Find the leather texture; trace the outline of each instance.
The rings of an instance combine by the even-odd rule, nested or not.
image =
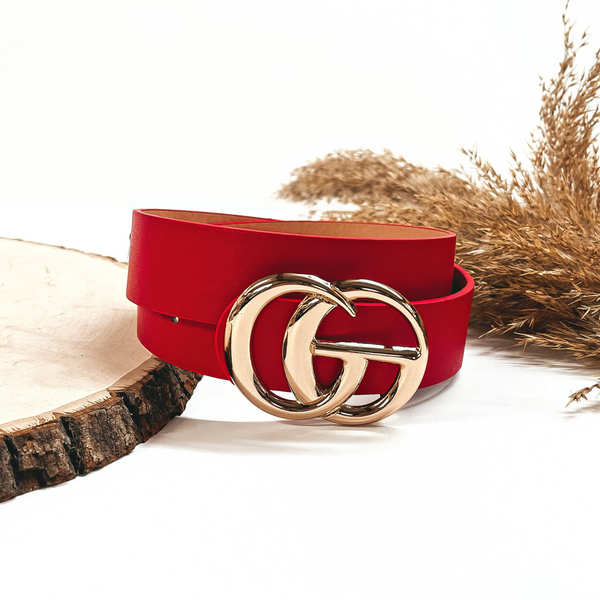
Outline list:
[[[286,272],[316,275],[332,282],[345,279],[369,279],[388,285],[408,298],[422,317],[428,334],[430,350],[428,365],[421,387],[442,382],[456,374],[462,365],[474,281],[463,269],[454,264],[455,234],[441,230],[402,225],[347,223],[320,221],[279,221],[242,216],[188,211],[136,210],[133,215],[127,297],[138,306],[138,337],[146,348],[161,359],[188,370],[229,380],[223,352],[225,321],[234,301],[253,282],[265,276]],[[388,305],[371,302],[357,302],[357,315],[354,319],[340,309],[332,311],[324,320],[318,332],[319,340],[348,341],[407,346],[414,345],[414,335],[405,320]],[[281,348],[285,328],[301,299],[285,297],[272,302],[263,310],[255,326],[252,345],[255,369],[266,387],[275,391],[289,391],[281,359]],[[358,390],[360,394],[384,393],[395,377],[398,368],[384,363],[371,362]],[[341,365],[334,359],[315,357],[315,373],[322,386],[333,382]]]

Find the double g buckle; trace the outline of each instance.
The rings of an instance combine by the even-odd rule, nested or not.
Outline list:
[[[404,296],[388,286],[370,280],[354,279],[330,283],[316,276],[288,273],[283,273],[263,278],[250,285],[239,297],[231,309],[226,323],[224,348],[227,367],[233,382],[251,402],[269,414],[289,419],[303,419],[321,417],[339,424],[366,424],[385,418],[407,403],[419,386],[424,374],[428,357],[428,345],[426,332],[420,316]],[[341,307],[352,316],[356,316],[356,308],[352,301],[360,298],[384,303],[399,311],[411,326],[417,341],[417,347],[391,346],[351,342],[329,342],[316,340],[317,329],[327,314],[336,307]],[[306,295],[291,318],[286,329],[282,347],[284,372],[295,399],[290,400],[280,397],[265,387],[254,369],[251,352],[251,340],[254,326],[257,318],[266,305],[277,298],[292,293],[302,293]],[[353,405],[346,403],[359,387],[369,361],[378,361],[399,365],[398,374],[392,386],[376,400],[364,405]],[[323,389],[316,380],[312,362],[312,356],[332,357],[342,360],[342,368],[337,378],[329,388]]]

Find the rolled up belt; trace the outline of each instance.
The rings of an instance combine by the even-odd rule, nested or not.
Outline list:
[[[138,338],[149,351],[163,360],[190,371],[233,381],[250,400],[271,414],[291,418],[324,417],[337,423],[369,423],[383,418],[404,404],[418,387],[427,387],[447,380],[458,372],[462,364],[474,284],[472,278],[454,262],[455,234],[438,229],[391,224],[314,221],[280,221],[225,214],[154,209],[133,211],[127,297],[138,306]],[[348,401],[353,394],[377,394],[378,399],[356,406]],[[275,393],[292,391],[293,399]]]

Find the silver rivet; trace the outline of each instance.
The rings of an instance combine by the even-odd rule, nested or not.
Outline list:
[[[177,323],[179,322],[179,318],[175,316],[172,316],[171,319],[172,323]]]

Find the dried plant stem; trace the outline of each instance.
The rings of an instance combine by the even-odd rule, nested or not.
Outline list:
[[[457,260],[477,281],[471,322],[486,326],[488,334],[513,334],[520,344],[570,350],[577,357],[600,365],[600,165],[597,142],[600,87],[600,50],[587,72],[579,73],[576,64],[577,53],[587,42],[586,33],[576,47],[570,22],[564,14],[564,55],[555,78],[543,83],[540,123],[532,135],[525,164],[512,153],[510,171],[506,179],[474,151],[464,151],[473,166],[474,174],[462,170],[425,169],[387,151],[378,154],[368,150],[337,151],[293,171],[291,181],[278,191],[281,198],[314,206],[320,200],[335,200],[348,206],[347,210],[325,212],[325,218],[412,224],[450,229],[458,233]],[[596,384],[571,396],[574,401],[600,385]]]

